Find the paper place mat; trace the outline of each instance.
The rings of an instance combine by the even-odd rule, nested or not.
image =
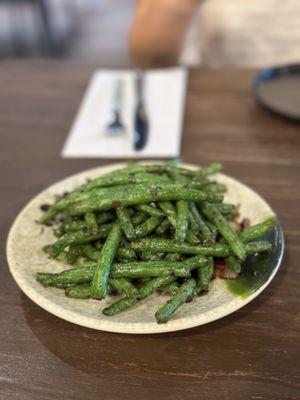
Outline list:
[[[147,144],[142,151],[135,151],[132,144],[134,115],[136,103],[135,82],[135,72],[131,70],[100,70],[95,72],[83,99],[77,115],[62,151],[62,157],[125,158],[178,157],[180,153],[182,129],[187,78],[187,71],[181,67],[161,70],[152,70],[144,73],[143,97],[149,124],[149,135]],[[111,120],[115,83],[119,78],[123,81],[122,119],[126,128],[126,133],[119,136],[110,136],[104,129]]]

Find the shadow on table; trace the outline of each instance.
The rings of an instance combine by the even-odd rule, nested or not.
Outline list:
[[[273,324],[277,324],[277,320],[274,316],[277,304],[270,301],[282,288],[286,272],[282,265],[279,273],[270,286],[257,298],[242,309],[224,318],[205,325],[182,331],[152,335],[138,335],[116,334],[88,329],[65,321],[56,317],[42,309],[22,294],[22,304],[25,318],[33,333],[50,352],[63,361],[76,369],[95,376],[106,374],[119,375],[121,369],[127,368],[132,372],[141,370],[158,372],[167,368],[172,368],[190,357],[192,362],[197,357],[197,362],[214,364],[218,370],[226,361],[224,357],[224,350],[227,354],[238,349],[247,349],[249,341],[253,340],[254,335],[261,337],[267,335]]]

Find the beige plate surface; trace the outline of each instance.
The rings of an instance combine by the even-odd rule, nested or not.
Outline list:
[[[146,333],[156,333],[180,330],[204,324],[223,317],[237,310],[255,298],[270,282],[274,276],[279,266],[280,260],[268,280],[254,293],[245,299],[235,296],[228,290],[223,280],[214,280],[207,295],[197,298],[192,302],[181,307],[173,318],[166,324],[157,324],[154,317],[155,310],[163,304],[168,298],[154,294],[135,307],[114,317],[108,317],[102,314],[101,309],[114,302],[116,298],[108,298],[100,302],[95,300],[79,300],[67,298],[61,290],[53,288],[44,288],[36,281],[34,276],[37,271],[48,272],[59,272],[65,268],[64,264],[50,259],[41,249],[44,245],[54,241],[51,228],[43,227],[35,222],[41,217],[40,204],[52,202],[54,196],[72,189],[85,182],[87,178],[93,178],[124,166],[124,164],[114,164],[103,167],[88,170],[58,182],[42,192],[27,204],[17,217],[10,231],[7,243],[7,254],[10,270],[17,284],[30,299],[49,312],[57,316],[73,323],[95,329],[114,332],[139,334]],[[228,176],[221,174],[216,174],[215,179],[226,184],[229,190],[225,197],[226,201],[241,205],[240,211],[242,216],[250,218],[252,224],[259,222],[273,213],[269,205],[256,193],[248,187]],[[183,164],[183,166],[192,169],[197,167]]]

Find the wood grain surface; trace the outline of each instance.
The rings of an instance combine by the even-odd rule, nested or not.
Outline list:
[[[300,224],[300,125],[273,115],[257,106],[249,90],[254,71],[191,70],[188,92],[182,151],[182,158],[188,162],[201,164],[214,160],[223,161],[227,173],[243,181],[264,196],[278,214],[284,228],[286,240],[286,252],[280,271],[271,284],[257,299],[239,311],[221,320],[194,329],[168,334],[142,336],[113,334],[89,330],[58,319],[37,306],[22,294],[10,276],[5,255],[6,236],[13,219],[21,208],[30,198],[50,184],[73,173],[104,163],[100,160],[79,160],[61,159],[59,154],[94,66],[83,66],[57,62],[49,63],[1,63],[0,68],[0,203],[1,263],[0,296],[0,398],[4,400],[116,399],[129,400],[135,399],[158,400],[203,399],[207,400],[264,399],[300,399],[299,290]]]

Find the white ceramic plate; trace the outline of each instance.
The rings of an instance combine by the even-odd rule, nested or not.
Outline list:
[[[211,289],[207,295],[196,298],[193,302],[183,305],[167,324],[157,324],[154,315],[155,310],[163,304],[167,298],[161,295],[154,294],[133,308],[113,317],[104,316],[101,310],[117,299],[108,297],[100,302],[95,300],[80,300],[67,298],[62,290],[42,287],[35,279],[35,273],[39,271],[46,272],[59,272],[66,268],[62,263],[49,259],[45,253],[41,250],[44,245],[54,241],[51,228],[43,227],[35,222],[41,217],[40,205],[52,202],[55,195],[68,191],[85,182],[87,178],[93,178],[124,166],[124,164],[115,164],[85,171],[56,183],[35,197],[20,213],[16,219],[9,233],[7,244],[7,255],[11,273],[18,285],[29,298],[43,308],[53,314],[68,321],[84,326],[95,329],[114,332],[139,334],[167,332],[185,329],[204,324],[223,317],[237,310],[255,298],[270,282],[274,276],[280,264],[283,251],[283,244],[282,237],[270,272],[263,283],[256,288],[247,298],[242,298],[231,293],[223,280],[214,280],[211,285]],[[234,179],[222,174],[217,174],[214,178],[218,181],[226,184],[229,190],[224,200],[237,204],[241,204],[240,211],[242,216],[250,219],[252,224],[259,222],[273,213],[269,205],[256,193],[248,187]],[[192,169],[198,168],[191,165],[182,166]]]

